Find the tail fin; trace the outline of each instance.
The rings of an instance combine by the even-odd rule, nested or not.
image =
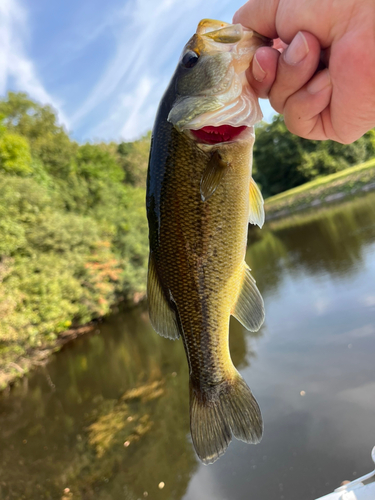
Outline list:
[[[263,424],[260,409],[248,386],[237,372],[234,378],[217,386],[202,390],[195,388],[190,380],[190,427],[194,447],[198,456],[204,464],[211,464],[224,454],[231,440],[232,434],[238,439],[248,443],[260,443],[263,431]]]

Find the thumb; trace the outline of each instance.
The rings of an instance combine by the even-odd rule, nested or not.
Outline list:
[[[269,38],[273,39],[278,37],[276,30],[276,15],[279,3],[280,0],[249,0],[234,14],[233,23],[239,23],[246,27],[254,30],[260,34]]]

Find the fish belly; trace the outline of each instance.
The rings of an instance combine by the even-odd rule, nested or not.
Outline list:
[[[160,231],[160,248],[163,261],[163,275],[162,280],[168,290],[177,309],[184,342],[190,366],[192,380],[198,385],[208,385],[217,384],[234,374],[234,370],[230,357],[228,345],[228,331],[230,314],[238,296],[242,280],[244,259],[246,247],[249,205],[248,188],[250,181],[250,161],[248,147],[241,148],[234,144],[228,144],[220,148],[220,153],[224,160],[228,162],[228,169],[214,194],[207,201],[201,201],[200,184],[203,173],[207,165],[207,156],[191,147],[185,147],[175,159],[174,174],[171,178],[162,203]]]

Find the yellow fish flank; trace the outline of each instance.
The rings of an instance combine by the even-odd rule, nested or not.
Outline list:
[[[147,208],[149,223],[150,253],[148,283],[148,298],[150,318],[155,330],[161,335],[172,339],[183,338],[190,374],[190,415],[192,440],[199,458],[206,464],[213,462],[225,452],[232,436],[249,443],[258,443],[262,435],[262,419],[258,405],[250,390],[232,363],[229,350],[229,319],[232,314],[249,330],[258,331],[264,319],[263,302],[245,261],[248,221],[262,225],[264,219],[263,200],[251,176],[252,148],[254,139],[253,124],[261,118],[258,104],[243,75],[257,47],[266,43],[265,39],[238,25],[230,25],[216,21],[204,20],[199,24],[197,32],[185,47],[176,71],[160,105],[153,132],[147,187]]]

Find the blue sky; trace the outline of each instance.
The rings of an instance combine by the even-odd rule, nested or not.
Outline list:
[[[194,32],[200,19],[208,17],[230,22],[234,12],[244,2],[239,0],[153,0],[33,0],[0,0],[0,96],[4,95],[8,90],[28,92],[31,97],[40,102],[52,104],[58,112],[60,122],[64,124],[73,137],[79,141],[92,140],[131,140],[140,136],[152,127],[158,103],[176,65],[183,46]],[[268,101],[260,101],[265,118],[269,121],[273,113]]]

